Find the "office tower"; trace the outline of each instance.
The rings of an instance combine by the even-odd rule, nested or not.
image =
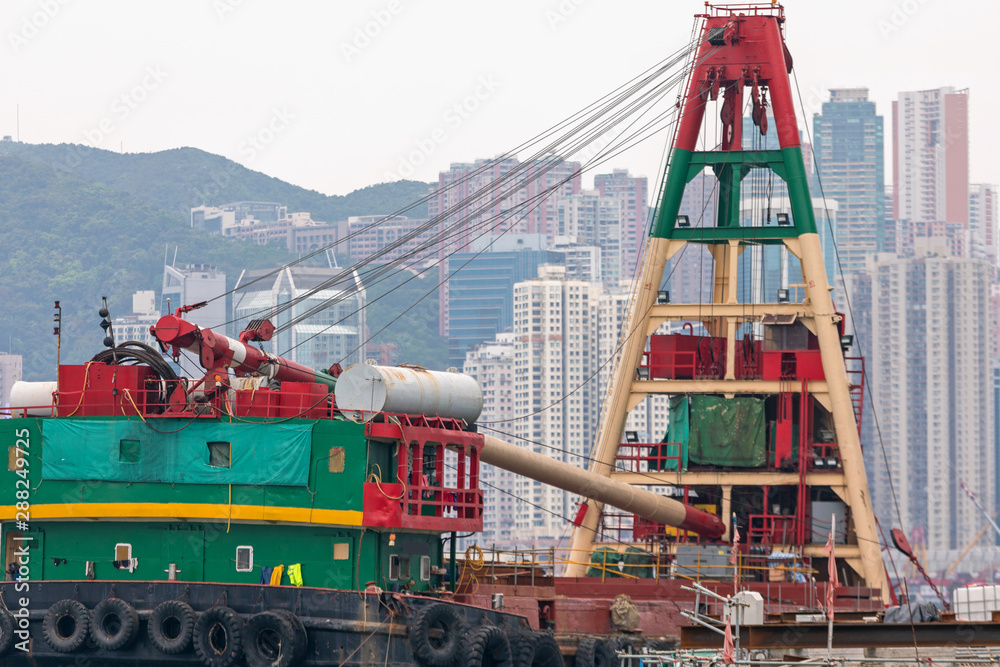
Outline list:
[[[279,329],[271,340],[262,344],[265,350],[315,369],[327,369],[336,362],[345,367],[365,360],[365,290],[356,271],[346,274],[342,268],[292,266],[281,269],[246,270],[241,273],[233,300],[233,318],[236,330],[241,331],[252,319],[269,319]],[[293,320],[301,317],[301,321],[292,324]]]
[[[561,263],[565,260],[560,253],[535,248],[545,245],[542,237],[535,235],[533,244],[531,235],[496,237],[493,244],[482,248],[482,252],[459,253],[448,258],[448,312],[449,363],[456,367],[461,367],[471,346],[494,339],[497,334],[511,328],[513,324],[513,290],[515,284],[536,276],[540,265]]]
[[[188,264],[182,270],[168,264],[164,268],[164,273],[160,309],[161,313],[173,313],[179,306],[192,305],[205,301],[207,305],[184,314],[184,318],[204,328],[209,328],[224,334],[229,330],[227,323],[229,319],[224,295],[226,291],[226,274],[213,266],[205,264]]]
[[[866,256],[885,250],[884,233],[885,204],[883,118],[876,114],[875,103],[868,100],[868,88],[830,89],[830,101],[823,104],[821,114],[814,114],[813,127],[816,167],[822,183],[822,195],[839,203],[836,238],[841,266],[845,274],[865,271]]]

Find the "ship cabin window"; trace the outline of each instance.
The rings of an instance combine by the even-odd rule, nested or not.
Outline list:
[[[236,572],[249,572],[253,570],[253,546],[238,546],[236,549]]]
[[[132,545],[127,543],[119,543],[115,545],[115,554],[114,561],[127,561],[132,559]]]
[[[333,560],[349,560],[350,543],[346,542],[334,544],[333,555]]]
[[[328,471],[331,473],[342,473],[345,469],[345,451],[344,447],[335,446],[330,449],[328,461]]]
[[[431,569],[430,557],[426,555],[421,556],[420,563],[420,577],[421,581],[430,581]]]
[[[410,560],[408,556],[400,556],[396,554],[390,554],[389,559],[389,580],[408,580],[410,577]]]
[[[140,441],[136,439],[120,439],[119,461],[125,463],[136,463],[139,461],[140,451]]]
[[[231,442],[212,441],[207,443],[209,452],[209,464],[211,467],[226,468],[231,468]]]
[[[399,556],[396,554],[389,554],[389,580],[399,580]]]

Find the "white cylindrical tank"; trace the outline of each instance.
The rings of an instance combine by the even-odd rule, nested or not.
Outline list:
[[[440,372],[404,367],[386,367],[360,363],[350,367],[339,376],[335,389],[336,406],[350,419],[369,421],[378,412],[434,415],[465,420],[469,424],[474,423],[480,415],[483,407],[483,394],[478,382],[470,376],[455,372]]]
[[[53,381],[32,382],[24,381],[17,381],[12,386],[10,396],[10,404],[12,411],[12,416],[52,416],[53,394],[57,388],[57,382]]]

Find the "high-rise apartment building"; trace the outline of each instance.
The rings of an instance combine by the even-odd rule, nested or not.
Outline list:
[[[602,197],[618,200],[620,211],[621,260],[621,279],[630,280],[638,274],[638,265],[647,235],[649,211],[649,198],[648,181],[646,177],[631,175],[627,169],[614,169],[611,174],[599,174],[594,177],[595,188]]]
[[[483,390],[484,406],[478,422],[488,428],[494,428],[501,432],[510,430],[514,414],[513,402],[514,388],[513,382],[514,366],[515,334],[509,332],[496,335],[495,340],[483,343],[468,351],[464,363],[463,372],[477,380]],[[514,546],[520,543],[514,528],[516,513],[528,510],[519,503],[513,494],[516,478],[513,473],[489,464],[483,464],[480,473],[481,486],[484,498],[483,529],[477,542],[482,545]]]
[[[524,164],[513,158],[498,161],[481,159],[471,163],[453,163],[447,172],[440,172],[438,183],[431,188],[428,209],[431,218],[442,216],[438,228],[447,234],[447,240],[438,246],[440,279],[444,282],[448,276],[445,258],[449,253],[467,251],[477,238],[503,233],[526,234],[542,234],[550,241],[554,240],[558,200],[579,192],[581,188],[581,166],[579,162],[569,162],[558,156],[550,155]],[[439,330],[442,336],[448,332],[447,286],[446,282],[439,291],[440,315]]]
[[[531,448],[534,452],[577,466],[585,466],[597,425],[600,383],[591,380],[599,365],[597,325],[601,292],[601,284],[565,279],[565,267],[546,267],[540,269],[538,277],[514,286],[514,327],[515,341],[513,383],[513,408],[516,419],[511,425],[511,432],[518,443]],[[529,501],[531,505],[521,504],[517,512],[514,529],[520,540],[528,538],[535,547],[556,546],[568,538],[571,525],[566,521],[575,515],[576,496],[531,480],[516,478],[514,494]]]
[[[899,93],[898,100],[893,102],[893,211],[897,220],[906,220],[912,223],[942,222],[968,224],[969,172],[968,89],[956,91],[952,86],[937,89]]]
[[[885,203],[883,118],[876,114],[875,103],[868,100],[868,88],[830,89],[830,101],[822,104],[822,114],[814,114],[813,127],[816,164],[825,197],[839,202],[836,239],[841,267],[846,274],[865,271],[867,256],[885,250],[884,233]]]
[[[537,277],[515,286],[515,329],[468,351],[463,371],[480,381],[484,392],[484,411],[480,421],[487,429],[491,423],[513,443],[578,467],[587,468],[603,403],[628,309],[630,293],[624,286],[606,292],[599,283],[570,279],[563,266],[542,266]],[[578,499],[571,494],[484,465],[485,511],[483,542],[505,547],[557,545],[567,536]],[[665,436],[669,411],[666,396],[650,396],[633,409],[626,424],[626,431],[635,431],[640,442],[659,442]]]
[[[951,256],[951,244],[944,238],[916,238],[913,257],[905,258],[884,254],[872,258],[870,266],[872,338],[869,365],[881,439],[889,467],[877,460],[869,471],[875,511],[887,523],[895,522],[897,501],[906,531],[925,528],[927,549],[960,549],[969,543],[982,524],[982,516],[960,489],[962,482],[975,492],[987,508],[994,505],[993,415],[991,408],[991,367],[989,339],[991,319],[990,266],[984,261]]]
[[[353,216],[349,218],[346,235],[348,256],[352,264],[367,260],[376,265],[402,261],[402,267],[413,266],[438,256],[438,248],[433,245],[433,237],[440,231],[438,226],[433,225],[428,228],[428,219],[399,216],[390,217],[374,215],[368,216]],[[371,259],[376,253],[382,253],[376,261]],[[428,243],[432,246],[421,250]]]
[[[428,208],[431,217],[448,214],[442,225],[456,228],[451,243],[462,245],[472,238],[509,229],[514,233],[543,234],[550,239],[554,236],[557,200],[581,191],[581,166],[579,162],[568,162],[557,156],[548,156],[528,163],[521,163],[515,158],[498,161],[481,159],[471,163],[454,163],[447,172],[440,172],[438,183],[432,187]]]
[[[579,245],[600,247],[600,272],[599,279],[607,285],[617,285],[622,278],[622,241],[621,204],[617,199],[601,196],[597,190],[586,190],[559,200],[557,212],[557,238],[569,239]]]
[[[1000,242],[1000,235],[998,235],[997,194],[996,186],[988,184],[971,184],[969,194],[969,222],[971,254],[973,258],[985,259],[995,266],[1000,255],[998,251],[998,242]]]

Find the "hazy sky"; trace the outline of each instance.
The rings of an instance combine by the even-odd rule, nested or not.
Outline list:
[[[500,154],[591,102],[687,43],[700,1],[656,0],[377,0],[373,1],[239,0],[4,0],[0,14],[3,42],[0,46],[0,134],[17,134],[15,107],[20,104],[20,138],[31,143],[84,143],[110,150],[141,152],[191,146],[230,157],[255,170],[329,194],[340,194],[401,175],[431,182],[448,164]],[[1000,104],[993,44],[1000,19],[1000,3],[933,0],[789,0],[786,36],[810,118],[831,87],[867,86],[885,120],[887,182],[891,168],[891,102],[899,91],[951,86],[970,89],[971,181],[1000,183],[1000,132],[992,121]],[[655,179],[665,139],[661,134],[612,164]],[[458,116],[454,107],[472,97],[476,107]]]

